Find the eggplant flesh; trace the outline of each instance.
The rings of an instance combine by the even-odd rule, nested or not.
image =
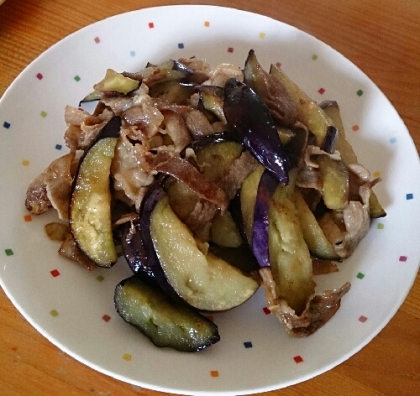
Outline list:
[[[171,299],[157,287],[148,280],[144,280],[137,276],[133,276],[119,283],[115,290],[114,301],[117,312],[127,322],[136,328],[151,340],[157,347],[170,347],[183,352],[195,352],[200,351],[218,342],[220,338],[217,326],[204,316],[181,302]]]
[[[140,85],[139,81],[134,80],[119,73],[111,69],[108,69],[104,78],[93,87],[95,91],[106,92],[117,92],[125,95],[137,89]]]
[[[193,71],[183,64],[175,60],[169,60],[157,65],[147,65],[147,67],[141,71],[133,73],[127,72],[123,72],[122,75],[126,77],[130,78],[134,80],[140,81],[147,85],[149,88],[159,83],[177,80],[181,80],[193,74]]]
[[[260,180],[265,169],[261,164],[245,179],[242,185],[239,196],[240,204],[240,221],[245,235],[248,243],[252,246],[253,230],[254,220],[255,206],[257,197],[257,193]]]
[[[296,189],[294,198],[299,217],[304,238],[312,256],[322,260],[338,260],[340,259],[331,243],[325,235],[315,216],[308,206],[299,189]]]
[[[268,234],[264,237],[268,239],[270,268],[275,282],[277,296],[284,299],[293,310],[298,314],[302,313],[306,305],[309,296],[314,293],[313,270],[311,256],[302,231],[298,212],[294,200],[294,187],[295,174],[296,168],[291,173],[291,183],[287,186],[279,184],[272,197],[269,212],[269,219]]]
[[[79,248],[93,261],[100,267],[110,267],[116,262],[118,257],[114,241],[111,222],[111,207],[110,172],[111,165],[120,129],[121,121],[119,117],[114,117],[104,127],[95,141],[85,152],[79,164],[78,171],[73,183],[69,214],[70,230]]]
[[[346,165],[342,160],[335,160],[325,155],[320,155],[316,160],[318,164],[322,182],[322,194],[323,200],[327,208],[334,210],[342,210],[347,206],[349,199],[349,172]]]
[[[347,139],[345,130],[339,106],[336,101],[325,101],[320,104],[320,106],[338,129],[336,148],[340,153],[342,158],[346,165],[359,163],[357,157],[351,145]],[[377,196],[373,190],[369,199],[369,213],[371,218],[378,218],[386,216],[386,212],[385,210],[379,201]]]
[[[296,103],[294,102],[289,93],[282,83],[272,75],[266,72],[258,61],[254,50],[250,50],[244,66],[244,82],[258,94],[267,106],[274,119],[280,124],[287,127],[293,127],[296,121],[298,111]]]
[[[209,311],[223,311],[231,309],[245,302],[254,294],[258,287],[258,283],[222,259],[204,250],[202,246],[193,236],[191,232],[186,226],[175,214],[170,207],[167,196],[163,196],[156,204],[151,214],[150,225],[150,236],[153,242],[153,246],[160,265],[170,286],[176,293],[180,297],[190,305],[200,310]]]
[[[311,99],[296,83],[294,83],[284,71],[274,65],[272,65],[270,69],[270,74],[280,81],[287,90],[297,107],[298,112],[297,117],[298,121],[302,122],[316,137],[316,146],[323,148],[326,137],[331,133],[331,127],[335,128],[331,120],[316,102]]]

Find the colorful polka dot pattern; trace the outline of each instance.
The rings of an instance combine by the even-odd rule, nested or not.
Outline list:
[[[238,340],[241,344],[244,350],[251,350],[259,347],[251,340]],[[105,325],[111,321],[113,313],[107,312],[102,312],[99,317]],[[297,355],[291,355],[290,360],[297,364],[305,364],[305,356]],[[13,131],[13,125],[11,121],[7,120],[0,120],[3,129]],[[57,279],[63,276],[58,269],[54,268],[50,270],[50,275],[53,279]],[[121,359],[128,363],[133,360],[133,355],[128,351],[121,355]],[[59,320],[60,315],[57,309],[51,307],[49,311],[49,315],[56,320]],[[211,369],[208,375],[215,379],[224,374],[216,369]],[[360,98],[364,95],[363,89],[359,87],[355,87],[353,94]],[[411,192],[402,192],[406,201],[413,201],[415,198]],[[184,42],[177,42],[173,45],[179,50],[188,50]],[[41,70],[33,76],[42,83],[45,76],[43,71]],[[15,255],[13,247],[9,247],[4,250],[4,254],[9,257]],[[354,132],[361,132],[363,127],[356,123],[350,128]],[[366,278],[366,274],[359,272],[354,276],[358,281],[362,281]],[[261,311],[262,321],[264,316],[269,316],[271,311],[265,306]],[[365,323],[369,318],[361,313],[357,320],[361,324]],[[48,117],[48,111],[45,109],[39,109],[39,113],[40,117],[44,118]],[[386,222],[378,222],[376,226],[377,230],[382,230],[386,227]],[[78,84],[82,79],[84,75],[78,74],[73,77],[74,82]],[[315,62],[319,60],[320,55],[314,53],[310,55],[310,59]],[[398,260],[401,264],[407,261],[408,257],[404,255],[399,255]],[[326,90],[324,87],[319,87],[317,93],[321,96],[325,96]],[[226,46],[226,53],[231,54],[236,50],[233,46]],[[156,29],[156,23],[150,20],[147,24],[149,29]],[[266,37],[266,32],[259,32],[257,37],[263,41]],[[101,37],[93,37],[92,40],[97,45],[101,44]],[[27,159],[21,159],[22,167],[31,165]],[[104,275],[97,275],[96,280],[101,283],[105,280]],[[132,50],[126,55],[133,58],[137,55],[136,51]],[[392,137],[388,140],[392,145],[397,143],[397,137]],[[204,28],[209,28],[211,25],[211,21],[203,21]],[[26,222],[31,222],[32,218],[30,215],[25,215],[23,219]],[[53,146],[56,150],[62,150],[62,144],[58,143]],[[277,60],[276,65],[281,68],[281,62]],[[380,172],[375,172],[376,176],[380,176]]]

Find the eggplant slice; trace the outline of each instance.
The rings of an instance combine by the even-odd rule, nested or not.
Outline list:
[[[114,301],[117,312],[127,322],[143,333],[158,347],[170,347],[183,352],[195,352],[205,349],[220,340],[217,326],[207,318],[181,302],[171,299],[157,287],[148,280],[144,280],[137,276],[133,276],[119,283],[115,290]]]
[[[113,117],[105,126],[96,140],[86,151],[79,164],[78,172],[73,183],[69,217],[70,221],[70,230],[77,244],[84,254],[99,266],[104,267],[110,267],[117,261],[118,257],[113,237],[111,219],[110,169],[120,130],[121,122],[120,117]]]

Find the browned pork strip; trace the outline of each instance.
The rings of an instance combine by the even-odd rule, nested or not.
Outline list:
[[[291,335],[297,337],[307,337],[325,324],[337,311],[341,304],[341,299],[350,289],[351,285],[347,282],[340,288],[312,294],[308,299],[305,310],[300,315],[296,315],[295,311],[289,306],[285,300],[277,296],[275,291],[276,287],[270,268],[264,268],[259,270],[268,304],[268,308],[272,314],[276,316],[285,327],[287,332]]]
[[[57,210],[59,218],[63,220],[68,219],[68,211],[73,177],[75,169],[75,163],[76,159],[75,152],[71,152],[55,160],[37,177],[31,182],[27,190],[25,204],[26,208],[33,214],[39,215],[45,212],[52,207]]]
[[[202,198],[213,203],[224,212],[229,204],[229,200],[225,192],[215,183],[208,180],[190,163],[186,160],[180,157],[176,157],[167,152],[162,151],[155,154],[148,152],[143,157],[145,164],[144,168],[151,172],[152,171],[168,174],[180,180],[186,184]]]

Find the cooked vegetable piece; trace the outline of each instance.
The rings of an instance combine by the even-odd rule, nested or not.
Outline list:
[[[90,271],[91,271],[97,268],[97,264],[84,254],[79,247],[73,237],[71,233],[68,233],[65,239],[60,246],[59,250],[59,254],[64,257],[79,264]]]
[[[346,165],[359,163],[353,148],[347,139],[343,123],[339,106],[336,101],[326,101],[320,104],[324,111],[330,118],[339,131],[336,148],[340,153],[342,158]],[[372,191],[369,201],[369,212],[371,218],[378,218],[386,216],[386,212],[374,191]]]
[[[97,101],[101,99],[102,95],[102,92],[95,90],[94,90],[83,98],[79,103],[79,108],[83,103]]]
[[[369,214],[371,218],[378,218],[386,216],[386,212],[374,191],[372,191],[369,201]]]
[[[179,296],[192,306],[200,310],[213,311],[223,311],[236,307],[250,298],[258,288],[258,284],[252,279],[223,260],[207,252],[202,250],[202,244],[197,243],[189,229],[179,219],[172,210],[169,205],[167,196],[163,196],[156,204],[151,214],[150,221],[150,234],[156,254],[167,281]]]
[[[243,242],[239,231],[229,211],[224,212],[226,213],[221,214],[220,212],[214,217],[211,228],[210,233],[210,240],[214,243],[220,246],[225,247],[236,248],[240,246]]]
[[[223,210],[226,210],[229,203],[229,200],[224,190],[217,185],[217,183],[211,181],[204,177],[200,171],[192,164],[188,160],[164,151],[159,151],[155,154],[147,152],[144,157],[145,160],[143,164],[145,169],[149,172],[157,172],[175,177],[186,184],[201,198],[213,204],[217,207]]]
[[[341,210],[345,208],[349,201],[349,173],[345,164],[342,160],[337,161],[326,155],[318,155],[316,161],[319,165],[319,169],[322,182],[322,197],[327,208],[334,210]]]
[[[62,241],[61,242],[65,240],[69,232],[69,228],[67,224],[60,223],[56,222],[52,222],[47,224],[46,224],[44,228],[50,240],[58,241]]]
[[[148,282],[143,281],[136,275],[119,283],[115,290],[114,300],[116,309],[120,316],[127,322],[139,330],[153,342],[157,347],[170,347],[183,352],[194,352],[202,350],[216,343],[220,340],[217,326],[204,316],[179,301],[172,300],[158,288]]]
[[[123,249],[125,256],[129,255],[130,261],[129,263],[134,272],[140,271],[149,277],[154,278],[159,285],[163,289],[171,296],[176,297],[176,293],[167,281],[166,276],[161,266],[158,258],[156,254],[150,232],[150,227],[151,215],[156,205],[162,197],[167,195],[163,187],[166,178],[162,177],[154,182],[149,189],[143,199],[140,207],[138,219],[134,222],[135,228],[128,234],[129,238],[122,239]]]
[[[199,109],[204,111],[207,116],[209,112],[216,117],[209,117],[212,122],[217,120],[221,121],[226,122],[226,121],[223,109],[223,99],[224,95],[223,88],[216,86],[212,86],[204,85],[199,87]]]
[[[299,314],[304,310],[309,296],[314,292],[314,285],[312,277],[312,262],[308,248],[304,239],[303,232],[301,228],[299,217],[294,201],[294,193],[296,172],[295,168],[290,174],[290,181],[289,185],[279,184],[273,195],[269,215],[268,241],[272,276],[274,280],[277,297],[284,299],[293,310]]]
[[[108,69],[104,78],[93,87],[95,91],[108,92],[117,92],[121,93],[125,95],[130,92],[135,90],[140,86],[139,81],[134,80],[128,77],[123,76],[122,74],[115,71],[111,69]]]
[[[288,161],[275,125],[269,110],[262,100],[251,88],[235,79],[229,79],[225,85],[224,108],[224,112],[228,123],[243,142],[259,162],[272,172],[280,182],[288,183]]]
[[[322,144],[321,149],[328,153],[333,154],[336,149],[336,145],[338,138],[339,132],[338,134],[338,129],[334,126],[328,126],[326,134],[324,140]]]
[[[111,221],[111,213],[110,168],[118,138],[121,122],[120,117],[114,117],[108,122],[100,133],[98,140],[86,151],[80,162],[78,171],[73,184],[73,189],[70,206],[70,230],[75,240],[82,251],[99,266],[110,267],[117,261],[117,252],[114,244]]]
[[[165,189],[168,194],[169,199],[171,207],[179,218],[183,221],[185,221],[193,210],[200,199],[199,195],[192,190],[188,185],[177,179],[171,176],[170,176],[165,183]]]
[[[316,143],[318,147],[323,147],[324,141],[330,127],[334,127],[333,123],[320,107],[295,83],[290,79],[284,71],[275,65],[271,65],[270,73],[280,81],[286,88],[297,106],[298,112],[298,120],[308,127],[308,129],[316,136]]]
[[[307,337],[316,331],[326,323],[327,323],[340,307],[342,297],[350,290],[351,284],[347,282],[339,288],[318,293],[312,293],[308,298],[304,311],[299,314],[294,311],[283,299],[277,296],[272,275],[269,268],[263,268],[259,270],[262,280],[262,284],[265,290],[265,294],[270,312],[278,318],[289,334],[295,337]]]
[[[309,208],[302,195],[299,189],[296,189],[294,198],[300,221],[305,241],[312,255],[320,259],[327,260],[338,260],[339,258],[330,241],[326,237],[323,231],[313,213]]]
[[[214,138],[213,142],[200,149],[196,147],[198,145],[192,145],[195,149],[197,162],[205,178],[213,182],[219,182],[227,173],[230,166],[235,159],[239,158],[243,150],[243,146],[239,143],[235,141],[223,140],[225,138],[221,137],[221,139]]]
[[[260,267],[270,267],[269,241],[269,212],[273,194],[279,184],[276,178],[269,172],[265,170],[259,182],[254,211],[254,217],[252,233],[252,251],[258,262]]]
[[[250,245],[252,244],[253,227],[254,219],[255,204],[257,196],[258,187],[261,177],[265,169],[261,164],[245,179],[242,185],[240,192],[240,201],[241,217],[242,223],[247,240]]]
[[[167,100],[170,103],[181,105],[186,105],[189,99],[194,92],[194,86],[191,84],[182,83],[176,80],[171,80],[169,81],[165,81],[152,86],[150,89],[149,94],[151,97],[163,99]]]
[[[252,252],[248,243],[244,241],[240,246],[236,247],[228,247],[217,245],[213,243],[209,243],[209,252],[220,258],[242,271],[246,273],[250,273],[253,271],[258,270],[259,265]]]
[[[135,274],[140,272],[152,278],[154,277],[154,273],[151,267],[150,267],[146,251],[141,236],[141,223],[138,217],[136,220],[122,224],[120,227],[122,252],[130,268]]]
[[[164,82],[184,79],[184,78],[193,74],[193,71],[183,64],[175,60],[168,60],[159,65],[147,65],[145,69],[144,69],[139,72],[132,73],[128,72],[122,72],[123,76],[136,80],[145,84],[150,88],[156,84]]]
[[[319,105],[330,119],[335,126],[339,132],[337,137],[336,148],[340,153],[343,160],[347,165],[349,164],[358,163],[357,157],[350,143],[348,142],[345,131],[338,104],[336,101],[325,101]]]
[[[294,126],[297,116],[297,107],[286,88],[284,86],[279,80],[272,75],[266,72],[258,61],[254,50],[250,50],[244,66],[244,82],[258,94],[269,109],[273,118],[283,126],[290,127]]]

